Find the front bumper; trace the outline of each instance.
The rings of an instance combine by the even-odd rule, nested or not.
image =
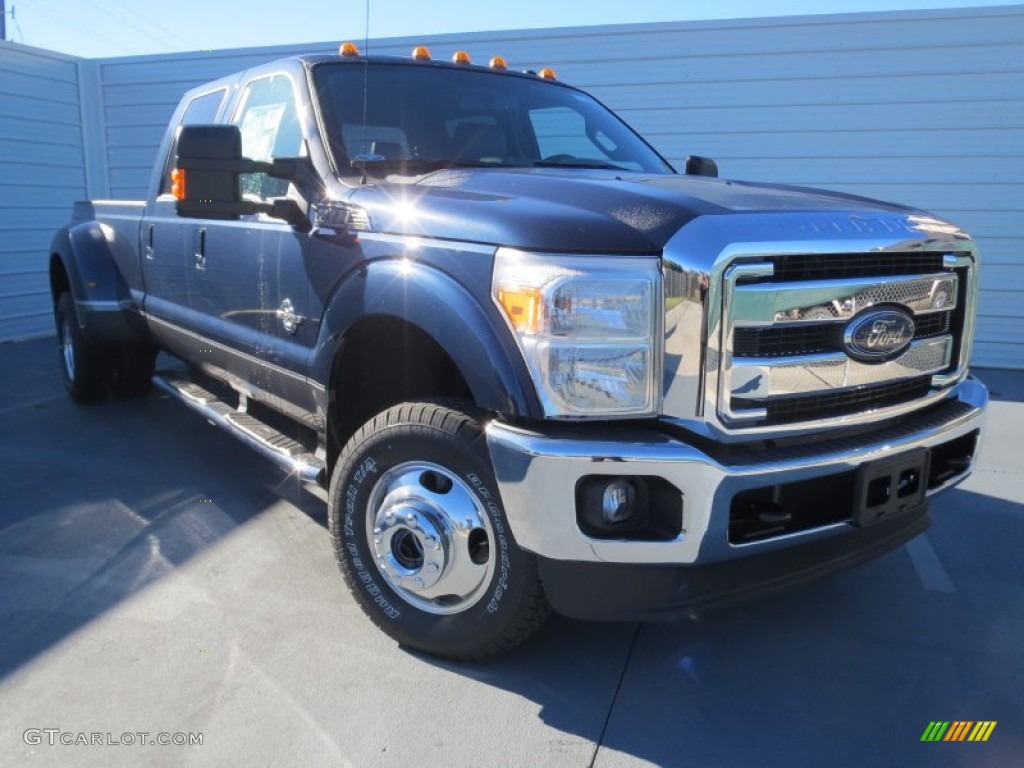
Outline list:
[[[833,560],[842,560],[866,547],[867,530],[843,521],[751,543],[731,544],[727,536],[732,498],[739,492],[768,485],[791,483],[854,471],[863,464],[921,448],[934,449],[981,429],[989,393],[981,383],[970,377],[955,387],[942,403],[871,432],[782,447],[761,444],[755,448],[703,444],[703,449],[654,429],[623,425],[545,425],[543,432],[492,422],[487,429],[487,440],[508,520],[519,545],[546,561],[605,564],[696,566],[747,558],[818,542],[834,553]],[[577,525],[575,489],[580,479],[592,475],[659,476],[679,490],[683,497],[683,532],[669,542],[596,538],[585,535]],[[902,542],[897,532],[921,524],[912,534],[924,529],[918,516],[907,514],[885,524],[890,548]],[[969,474],[971,467],[928,489],[928,497],[959,482]]]

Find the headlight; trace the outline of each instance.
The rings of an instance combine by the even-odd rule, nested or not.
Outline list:
[[[659,264],[657,258],[542,255],[500,248],[496,255],[492,289],[493,298],[505,316],[523,354],[537,388],[546,416],[558,418],[598,418],[654,416],[660,409],[660,332],[662,316]]]

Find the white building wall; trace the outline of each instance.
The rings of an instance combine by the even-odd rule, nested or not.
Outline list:
[[[570,28],[370,40],[371,53],[407,55],[414,44],[428,44],[435,57],[446,57],[462,47],[480,62],[500,53],[517,69],[555,68],[561,79],[589,90],[630,122],[678,167],[687,153],[715,157],[725,177],[817,186],[906,203],[934,211],[962,225],[976,236],[986,260],[975,363],[1024,369],[1024,261],[1017,243],[1024,207],[1024,5],[991,8]],[[345,31],[335,41],[310,45],[99,60],[96,64],[102,95],[103,148],[111,197],[142,197],[163,129],[182,92],[196,84],[284,55],[335,51]],[[6,334],[0,317],[0,339]]]
[[[68,220],[73,200],[84,198],[87,194],[77,67],[75,58],[23,46],[0,43],[0,340],[37,335],[53,331],[46,256],[54,231]]]

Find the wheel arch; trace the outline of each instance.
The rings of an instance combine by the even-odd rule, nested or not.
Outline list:
[[[363,423],[381,410],[411,399],[447,397],[469,400],[482,410],[512,418],[536,416],[540,410],[528,376],[510,337],[504,345],[497,326],[475,299],[452,278],[428,265],[382,259],[351,275],[334,294],[326,313],[313,367],[315,379],[324,384],[328,422],[332,425],[334,450]]]
[[[63,292],[70,293],[74,302],[77,322],[85,337],[98,343],[140,342],[148,339],[148,334],[134,306],[128,286],[120,272],[99,223],[95,221],[89,221],[59,230],[50,244],[49,277],[51,294],[54,306]]]

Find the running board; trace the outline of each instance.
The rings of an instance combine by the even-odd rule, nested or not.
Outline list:
[[[159,371],[153,378],[154,385],[201,415],[210,422],[231,434],[290,473],[297,475],[305,481],[323,484],[326,473],[326,463],[309,451],[305,446],[249,414],[236,409],[196,382],[172,371]]]

